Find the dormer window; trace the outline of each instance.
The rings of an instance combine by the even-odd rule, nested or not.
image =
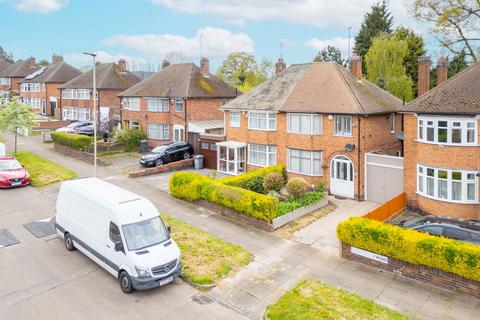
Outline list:
[[[453,118],[431,117],[426,117],[422,116],[418,118],[418,132],[417,137],[419,142],[448,145],[477,145],[477,121],[473,118]]]

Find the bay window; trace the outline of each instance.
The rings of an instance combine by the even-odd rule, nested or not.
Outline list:
[[[322,114],[307,114],[291,113],[287,113],[287,132],[292,133],[313,135],[317,134],[321,134],[322,128],[321,124],[322,120]]]
[[[277,114],[272,112],[249,112],[248,124],[248,128],[250,129],[259,130],[267,130],[272,131],[276,130],[276,128]]]
[[[443,144],[450,145],[477,145],[477,121],[472,118],[450,118],[428,117],[419,117],[418,122],[418,140],[422,142]]]
[[[352,116],[347,116],[335,115],[334,118],[335,127],[334,128],[334,134],[338,136],[352,136]]]
[[[321,163],[322,151],[313,151],[287,148],[287,168],[289,172],[302,174],[312,176],[322,176]]]
[[[154,112],[169,112],[169,98],[147,98],[147,111]]]
[[[456,169],[433,168],[419,165],[417,167],[417,193],[435,199],[445,201],[463,203],[478,203],[478,185],[476,173],[471,171]]]
[[[261,166],[265,166],[276,165],[276,150],[277,150],[276,146],[269,145],[253,144],[248,144],[248,163],[254,165]]]
[[[90,119],[90,109],[88,108],[67,107],[66,107],[62,108],[62,114],[63,120],[76,120],[89,121]]]
[[[238,111],[230,111],[229,114],[229,126],[232,127],[240,127],[240,112]]]

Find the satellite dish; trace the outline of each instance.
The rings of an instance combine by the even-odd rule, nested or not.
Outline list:
[[[345,150],[346,152],[350,152],[354,150],[355,146],[354,144],[346,144],[345,146]]]

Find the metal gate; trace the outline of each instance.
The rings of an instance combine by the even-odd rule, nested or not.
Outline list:
[[[404,191],[404,158],[367,152],[365,162],[365,188],[366,200],[379,203],[384,203],[389,200],[400,194]]]

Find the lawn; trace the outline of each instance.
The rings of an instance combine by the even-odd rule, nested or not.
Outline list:
[[[172,236],[180,248],[182,255],[183,268],[182,275],[183,278],[193,283],[203,285],[215,284],[219,280],[237,271],[250,262],[252,258],[252,254],[241,247],[224,241],[184,222],[165,215],[161,216],[167,225],[171,226]]]
[[[31,152],[27,151],[20,151],[15,154],[15,156],[20,163],[26,168],[30,175],[31,183],[34,186],[41,186],[64,180],[71,179],[79,176],[76,173],[56,163],[41,157]]]
[[[271,320],[313,320],[317,319],[322,320],[402,320],[411,319],[399,313],[353,294],[349,293],[344,290],[332,287],[317,281],[309,280],[304,280],[295,287],[286,293],[274,304],[269,306],[266,313],[267,318]]]
[[[0,137],[0,141],[1,143],[5,143],[6,140],[4,139],[6,138]]]

